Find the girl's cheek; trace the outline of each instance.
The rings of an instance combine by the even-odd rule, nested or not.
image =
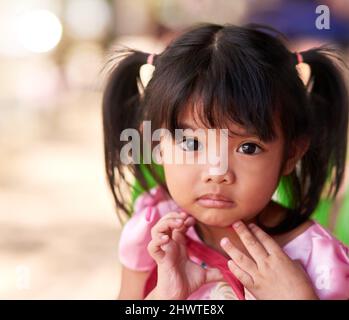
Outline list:
[[[200,182],[199,173],[193,166],[184,166],[178,170],[171,171],[171,178],[167,182],[167,186],[169,190],[172,197],[179,206],[183,208],[183,210],[192,210],[193,201],[200,195],[202,191],[201,189],[202,183]]]
[[[169,190],[173,192],[173,194],[188,194],[188,190],[192,190],[190,188],[197,183],[196,178],[195,171],[193,167],[182,165],[176,165],[173,164],[169,165],[164,165],[164,168],[167,186],[168,186]]]
[[[273,180],[278,178],[280,170],[281,164],[281,155],[279,152],[271,153],[271,151],[268,155],[256,156],[241,156],[235,159],[233,166],[236,174],[246,178],[250,177],[254,178],[257,182],[263,179],[269,180],[269,179]]]
[[[236,188],[239,190],[239,194],[243,196],[253,197],[262,201],[266,198],[271,197],[277,187],[279,179],[279,169],[278,165],[272,165],[273,162],[269,163],[259,163],[258,165],[245,162],[240,165],[235,167],[236,184]]]

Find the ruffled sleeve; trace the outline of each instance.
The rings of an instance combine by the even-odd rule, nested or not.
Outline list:
[[[118,254],[119,260],[121,264],[130,269],[138,271],[149,271],[155,266],[155,262],[149,254],[147,250],[147,246],[151,239],[151,229],[161,217],[158,207],[159,202],[163,199],[163,193],[160,187],[155,187],[148,192],[150,193],[145,193],[137,199],[134,205],[134,212],[132,216],[123,227],[119,241]]]
[[[285,248],[289,256],[300,261],[310,277],[314,287],[320,299],[326,300],[331,299],[349,299],[349,248],[336,239],[324,228],[316,223],[303,234],[299,237],[295,241]]]
[[[308,272],[311,276],[318,294],[321,299],[349,299],[349,252],[347,247],[337,241],[326,239],[314,239],[313,248],[313,253],[308,265]]]

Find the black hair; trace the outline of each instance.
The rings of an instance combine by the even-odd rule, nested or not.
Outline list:
[[[304,62],[310,66],[311,78],[305,86],[296,70],[297,56],[286,47],[286,41],[282,34],[266,26],[249,24],[245,26],[201,24],[187,31],[171,42],[161,54],[155,56],[155,70],[152,78],[141,95],[139,84],[139,69],[147,61],[148,53],[133,50],[123,51],[124,57],[111,73],[104,93],[103,108],[105,163],[108,181],[118,208],[123,212],[131,215],[131,207],[127,207],[121,182],[126,182],[127,169],[139,181],[145,190],[149,190],[141,165],[133,164],[126,167],[120,161],[120,150],[126,142],[120,141],[120,133],[127,128],[139,129],[143,120],[151,120],[152,131],[163,126],[173,132],[177,128],[180,115],[191,103],[200,100],[201,108],[198,113],[202,124],[210,128],[226,128],[231,120],[257,133],[264,142],[275,138],[275,115],[278,116],[286,147],[306,136],[310,142],[309,148],[293,172],[287,177],[289,182],[288,188],[292,202],[285,219],[276,226],[267,230],[271,233],[285,232],[294,228],[309,218],[316,207],[328,182],[329,186],[328,196],[335,197],[343,178],[347,145],[348,99],[344,80],[339,65],[340,59],[335,50],[327,47],[314,48],[301,53]],[[151,165],[147,166],[155,180],[166,188]]]

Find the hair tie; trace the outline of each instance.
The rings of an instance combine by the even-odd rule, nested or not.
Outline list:
[[[309,64],[305,63],[304,60],[302,53],[298,52],[294,52],[294,54],[296,58],[297,61],[295,67],[297,70],[299,78],[300,78],[305,86],[306,87],[309,89],[306,90],[310,90],[309,88],[308,86],[311,75],[311,70]]]
[[[154,64],[154,60],[155,54],[149,54],[147,57],[146,64],[143,64],[140,68],[140,72],[139,70],[140,75],[140,79],[144,89],[145,88],[146,88],[153,75],[155,68]]]
[[[147,64],[154,65],[153,62],[154,62],[154,58],[155,54],[149,54],[147,58]]]
[[[297,60],[297,64],[303,63],[303,57],[301,53],[297,52],[295,52],[295,53]]]

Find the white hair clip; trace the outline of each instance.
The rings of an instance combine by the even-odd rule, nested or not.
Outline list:
[[[311,70],[309,65],[305,63],[303,58],[302,54],[298,52],[294,52],[295,56],[296,54],[297,61],[296,68],[299,76],[305,86],[306,86],[310,83],[309,82],[311,75]]]
[[[150,54],[147,59],[147,63],[141,66],[140,69],[140,79],[144,89],[145,88],[146,88],[153,75],[153,73],[155,69],[155,67],[153,63],[155,54]]]

